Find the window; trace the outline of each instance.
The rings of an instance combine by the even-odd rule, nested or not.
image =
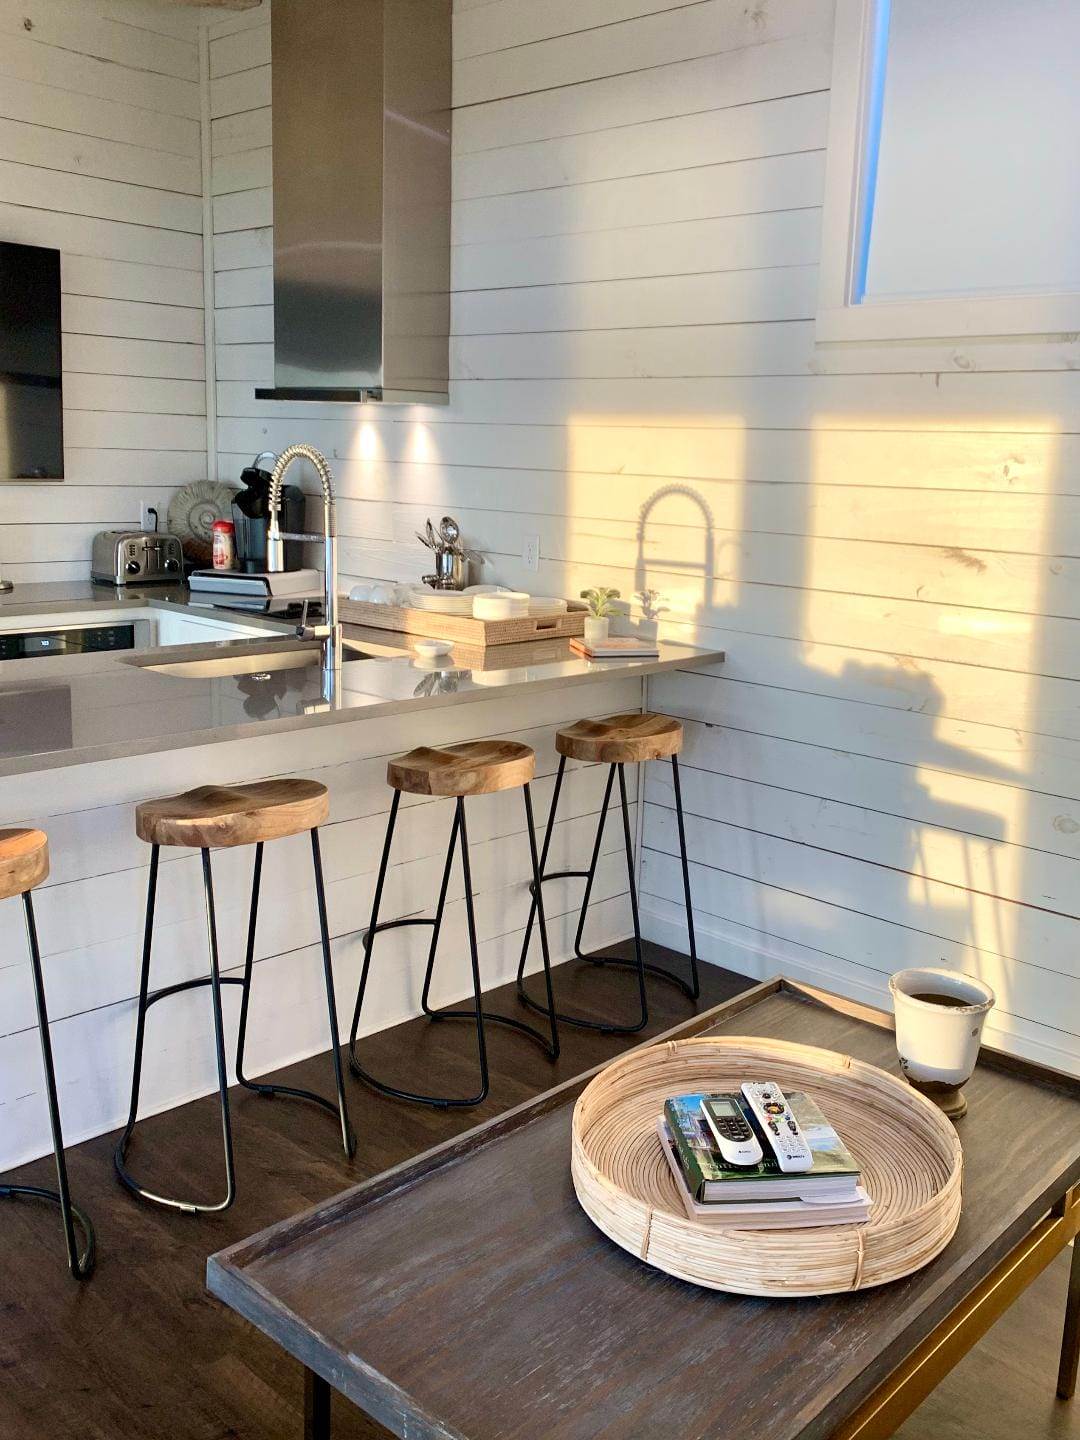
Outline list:
[[[1069,0],[838,0],[823,238],[818,339],[846,340],[1052,333],[1080,329],[1080,2]]]

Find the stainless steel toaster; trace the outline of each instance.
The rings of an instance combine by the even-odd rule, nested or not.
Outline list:
[[[183,581],[183,558],[180,539],[172,534],[135,530],[111,530],[98,533],[93,539],[91,576],[93,580],[116,585]]]

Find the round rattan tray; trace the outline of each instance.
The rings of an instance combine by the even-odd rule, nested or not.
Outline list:
[[[883,1284],[916,1271],[940,1253],[956,1231],[961,1207],[962,1153],[955,1129],[940,1111],[901,1080],[872,1065],[835,1052],[767,1038],[706,1036],[637,1049],[610,1064],[590,1082],[575,1104],[572,1131],[572,1176],[578,1199],[594,1223],[620,1246],[666,1273],[714,1289],[759,1296],[804,1296],[843,1292]],[[750,1076],[774,1079],[786,1090],[805,1090],[817,1101],[857,1159],[873,1203],[868,1223],[788,1230],[731,1230],[688,1219],[655,1127],[667,1096],[697,1091],[734,1090]]]

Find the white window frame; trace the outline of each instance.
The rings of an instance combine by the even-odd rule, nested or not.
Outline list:
[[[858,294],[868,237],[864,234],[868,197],[876,156],[868,145],[881,97],[874,94],[876,52],[886,33],[889,0],[837,0],[816,335],[819,342],[842,342],[1058,334],[1080,331],[1080,292],[1012,295],[998,293],[940,298],[866,301]]]

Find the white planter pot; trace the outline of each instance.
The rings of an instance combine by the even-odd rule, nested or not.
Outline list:
[[[909,1082],[955,1118],[966,1111],[966,1101],[957,1093],[970,1077],[976,1064],[985,1017],[996,1002],[993,990],[981,980],[944,968],[905,969],[890,976],[889,987],[894,1001],[896,1041],[902,1071]],[[917,997],[942,996],[942,1002]]]
[[[585,644],[591,647],[603,643],[608,639],[609,627],[609,617],[598,618],[590,615],[584,621],[584,637]]]

